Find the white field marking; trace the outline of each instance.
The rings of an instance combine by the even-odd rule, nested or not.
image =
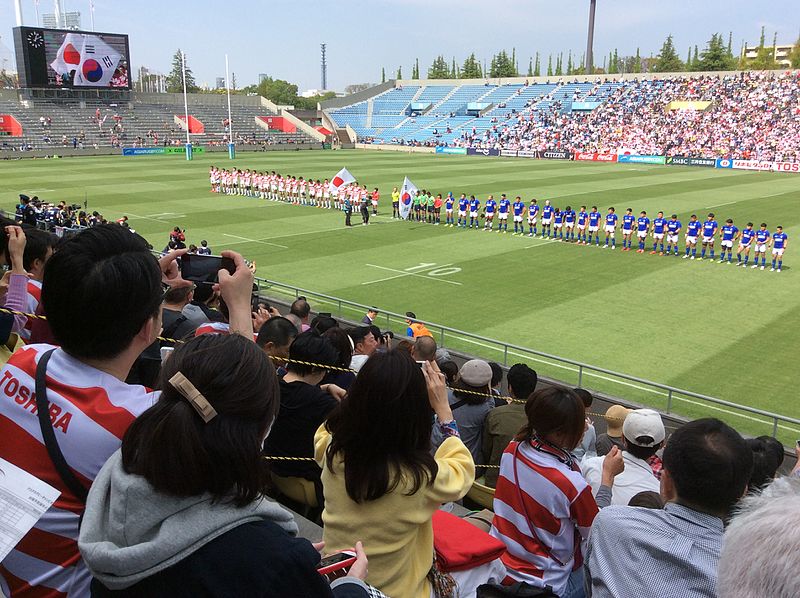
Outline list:
[[[284,249],[288,249],[288,246],[268,242],[262,240],[252,239],[231,234],[223,233],[223,236],[239,239],[246,243],[255,243],[264,244]]]
[[[337,226],[339,227],[332,228],[313,230],[287,234],[283,235],[277,235],[263,238],[256,240],[259,242],[263,242],[269,240],[286,238],[290,237],[331,232],[346,230],[344,226]],[[238,241],[236,242],[226,243],[225,246],[231,246],[245,243],[251,241]],[[378,225],[387,225],[397,221],[388,221],[386,222],[377,222]],[[366,227],[360,227],[354,226],[351,230],[361,230]]]
[[[713,208],[732,204],[737,203],[740,201],[747,201],[743,199],[744,200],[736,200],[718,204],[706,207],[705,209],[709,209]]]
[[[130,218],[137,219],[142,219],[154,221],[159,223],[164,224],[164,220],[159,219],[148,216],[139,215],[128,212],[115,212],[122,215],[126,215]]]
[[[527,249],[536,247],[538,246],[547,245],[557,240],[555,239],[550,239],[546,240],[542,240],[538,243],[526,246],[522,249]]]
[[[436,270],[441,268],[437,264],[429,263],[425,263],[409,268],[399,274],[375,280],[360,283],[363,285],[371,284],[395,279],[410,275],[412,271],[417,272],[422,272]],[[453,264],[447,264],[444,266],[449,266]]]
[[[673,395],[673,400],[680,401],[763,424],[773,425],[772,421],[762,419],[706,403]],[[583,376],[590,376],[664,397],[668,397],[667,393],[590,371],[584,370]],[[578,368],[525,354],[508,349],[508,354],[574,372],[578,372]],[[497,350],[498,347],[468,338],[450,334],[454,338],[490,349]],[[789,431],[796,432],[800,431],[798,428],[778,423],[778,427]]]
[[[409,272],[372,264],[364,264],[367,266],[398,273],[402,276],[412,276],[428,280],[433,280],[449,284],[455,285],[462,286],[462,283],[455,281],[443,280],[445,279],[431,277],[426,275]],[[400,276],[395,277],[390,278],[399,278]],[[371,281],[374,282],[379,282],[377,281]]]
[[[145,217],[152,218],[161,219],[166,217],[175,218],[182,218],[187,216],[182,213],[164,212],[166,213],[160,213],[148,215]]]

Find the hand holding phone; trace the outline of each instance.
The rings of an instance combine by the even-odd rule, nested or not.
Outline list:
[[[181,275],[184,280],[188,280],[200,284],[213,284],[218,282],[220,270],[225,270],[231,274],[235,273],[235,265],[233,261],[230,257],[211,256],[186,253],[181,259]]]
[[[355,550],[345,550],[340,552],[332,554],[326,557],[322,558],[317,567],[318,572],[330,581],[332,581],[347,574],[347,570],[357,561],[357,555]]]

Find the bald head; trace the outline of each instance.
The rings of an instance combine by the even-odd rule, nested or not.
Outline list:
[[[437,347],[436,341],[431,336],[423,336],[417,338],[412,349],[412,353],[415,359],[421,361],[433,361],[436,355]]]

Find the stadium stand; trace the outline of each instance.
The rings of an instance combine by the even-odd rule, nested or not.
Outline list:
[[[467,81],[463,83],[424,81],[421,87],[399,87],[357,104],[327,111],[337,126],[351,125],[362,141],[378,143],[535,150],[560,149],[587,152],[622,152],[644,154],[755,159],[792,162],[800,160],[800,72],[768,73],[747,72],[689,76],[683,75],[605,80],[596,76],[593,80],[496,84]],[[378,119],[368,123],[367,109],[370,103],[391,106],[391,117],[385,118],[383,108]],[[480,104],[480,110],[467,112],[467,103]],[[412,104],[420,108],[412,112]]]
[[[13,115],[23,126],[22,137],[0,137],[0,150],[13,151],[67,147],[94,148],[157,145],[182,145],[185,141],[185,131],[175,121],[176,116],[183,117],[183,103],[159,101],[159,96],[134,94],[132,102],[119,103],[105,102],[84,103],[43,100],[22,102],[6,99],[0,100],[0,113]],[[274,111],[262,105],[233,102],[231,111],[237,143],[241,145],[261,145],[315,143],[312,138],[300,130],[290,133],[274,130],[268,131],[257,125],[255,119],[260,116],[277,116]],[[204,124],[203,134],[192,134],[193,143],[200,145],[214,145],[227,143],[227,106],[202,96],[194,96],[188,113]]]

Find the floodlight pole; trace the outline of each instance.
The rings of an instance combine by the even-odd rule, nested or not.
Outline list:
[[[34,0],[35,11],[36,17],[36,25],[39,26],[41,25],[40,21],[39,4],[39,0]]]
[[[232,124],[230,84],[228,56],[226,53],[225,58],[225,65],[227,95],[228,117],[228,131],[229,141],[228,145],[229,155],[229,159],[235,159],[235,145],[234,141]]]
[[[91,30],[95,32],[94,11],[95,9],[93,0],[89,0],[89,7],[91,23]]]
[[[16,25],[19,26],[23,26],[23,17],[21,0],[15,0],[14,5],[15,3],[15,7]]]
[[[182,69],[183,89],[185,113],[186,135],[186,159],[190,161],[193,157],[192,146],[190,136],[190,127],[188,109],[188,104],[186,80],[186,69],[185,52],[181,51],[182,63]]]
[[[588,75],[592,74],[593,56],[593,41],[595,21],[596,0],[590,0],[587,43],[585,69],[585,74]]]

